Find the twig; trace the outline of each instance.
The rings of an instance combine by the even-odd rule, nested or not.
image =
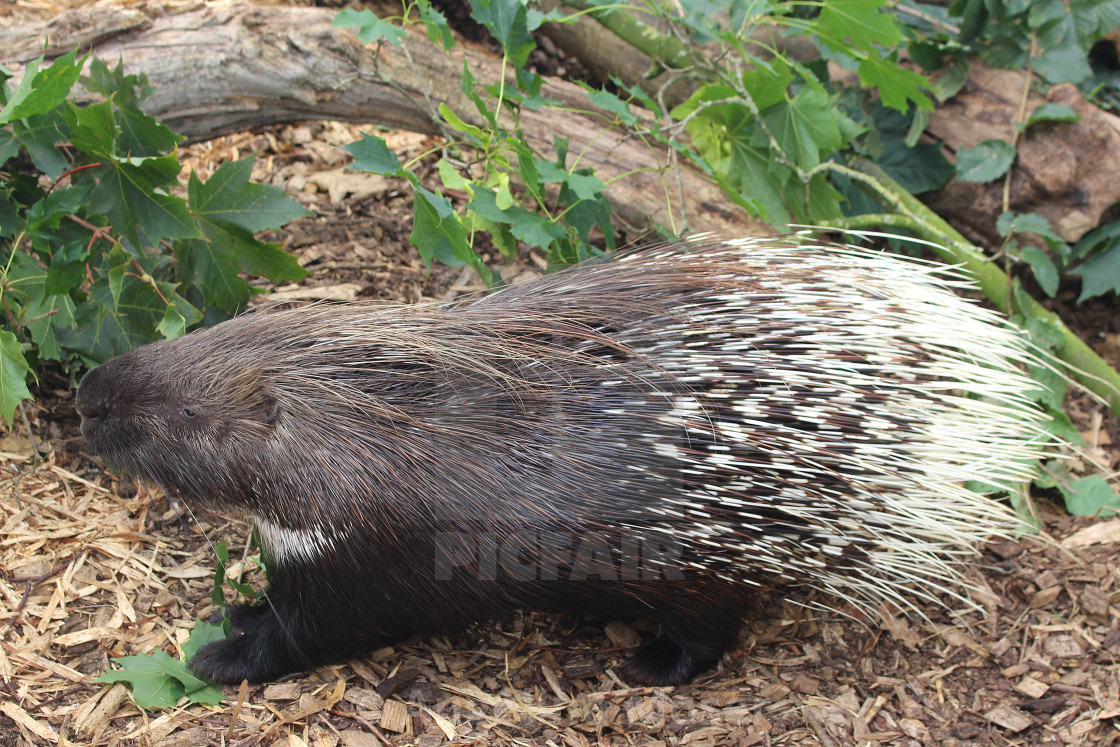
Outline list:
[[[15,623],[21,616],[27,605],[33,590],[46,581],[57,575],[66,569],[73,560],[73,556],[71,558],[45,574],[25,580],[25,586],[24,593],[17,607],[13,612],[13,616],[3,631],[4,634],[13,627]]]

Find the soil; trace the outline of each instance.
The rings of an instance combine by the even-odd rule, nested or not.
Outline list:
[[[177,708],[145,713],[130,702],[122,688],[93,681],[117,657],[163,649],[174,654],[195,621],[215,613],[210,597],[215,559],[210,544],[225,540],[231,549],[231,576],[252,575],[247,526],[215,516],[192,517],[153,489],[106,473],[83,449],[65,378],[42,381],[39,400],[26,410],[42,462],[33,459],[25,427],[0,440],[0,468],[8,491],[0,505],[0,747],[29,744],[288,745],[492,744],[598,745],[1106,745],[1116,743],[1120,701],[1120,577],[1114,560],[1120,519],[1072,518],[1042,495],[1031,497],[1044,535],[990,544],[970,577],[979,609],[949,602],[949,612],[929,611],[930,619],[889,615],[885,623],[866,621],[855,610],[818,610],[805,595],[767,601],[718,668],[679,688],[630,688],[617,677],[626,652],[649,626],[533,613],[477,625],[465,633],[414,641],[270,685],[225,688],[223,704],[210,708],[184,702]],[[412,203],[402,184],[346,173],[342,145],[357,139],[359,127],[311,122],[230,136],[184,149],[183,162],[206,177],[222,160],[257,153],[256,180],[281,185],[315,213],[275,234],[311,273],[298,287],[277,289],[302,298],[377,299],[412,302],[482,289],[477,277],[461,268],[427,267],[408,245]],[[1120,424],[1093,398],[1074,392],[1066,405],[1088,442],[1083,452],[1113,475],[1120,466]],[[1064,319],[1096,347],[1118,358],[1116,298],[1076,306],[1073,288],[1058,295]],[[404,160],[433,147],[431,138],[404,132],[381,133]],[[500,270],[506,278],[540,271],[544,259],[527,250]],[[1088,469],[1071,456],[1075,472]]]

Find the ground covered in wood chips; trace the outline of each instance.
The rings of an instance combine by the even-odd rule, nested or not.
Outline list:
[[[25,426],[0,441],[0,628],[0,746],[33,744],[170,745],[268,744],[357,746],[399,744],[977,745],[1112,744],[1120,715],[1120,583],[1114,559],[1120,520],[1072,520],[1041,497],[1037,505],[1050,539],[1000,543],[986,549],[975,581],[986,609],[866,626],[840,615],[776,600],[744,629],[740,644],[716,669],[683,688],[630,688],[616,675],[629,647],[650,630],[617,622],[531,614],[480,625],[464,634],[413,641],[334,667],[264,686],[224,689],[225,701],[215,709],[192,704],[150,714],[132,704],[124,688],[91,682],[116,657],[162,649],[174,654],[196,619],[213,615],[210,594],[215,558],[207,540],[248,548],[248,527],[208,515],[197,525],[162,496],[103,472],[83,449],[65,380],[45,381],[42,400],[27,410],[40,461],[35,460]],[[312,273],[299,287],[279,289],[293,298],[380,298],[411,301],[478,289],[477,277],[449,267],[427,270],[407,245],[411,205],[398,184],[345,171],[341,145],[357,138],[357,127],[313,123],[233,136],[187,148],[185,162],[205,175],[225,159],[258,152],[257,179],[283,185],[317,214],[285,230],[289,247]],[[1073,397],[1069,404],[1093,455],[1114,471],[1120,464],[1118,424],[1091,399]],[[389,132],[390,146],[407,157],[432,146],[424,136]],[[537,272],[541,259],[527,253],[505,273]],[[230,572],[249,575],[252,563],[236,563]]]
[[[1115,561],[1120,520],[1073,520],[1038,495],[1037,508],[1048,536],[988,546],[973,580],[985,609],[866,626],[839,614],[772,600],[717,669],[682,688],[630,688],[616,675],[628,648],[650,629],[619,622],[532,614],[482,624],[463,634],[412,641],[350,662],[269,685],[224,689],[225,702],[213,708],[189,704],[149,713],[132,704],[125,688],[91,682],[117,657],[163,649],[174,655],[195,621],[215,613],[209,598],[216,559],[208,541],[226,540],[239,560],[248,546],[248,526],[203,514],[199,525],[157,492],[103,472],[82,448],[67,379],[47,377],[25,423],[0,440],[0,745],[364,745],[517,744],[564,745],[1107,745],[1117,742],[1120,705],[1120,578]],[[206,177],[222,161],[258,152],[256,179],[282,185],[316,213],[272,238],[283,238],[312,274],[297,287],[279,289],[289,298],[421,300],[481,289],[476,275],[447,267],[427,269],[408,244],[411,202],[399,183],[345,170],[348,158],[339,146],[357,139],[358,127],[311,123],[231,136],[185,149],[184,161]],[[1097,402],[1074,394],[1068,405],[1092,455],[1113,475],[1120,465],[1120,426]],[[1115,298],[1085,307],[1068,306],[1065,317],[1093,346],[1117,349]],[[382,133],[403,159],[430,149],[431,140],[410,133]],[[501,271],[507,279],[541,270],[544,259],[529,252]],[[229,572],[250,577],[254,564],[238,560]]]

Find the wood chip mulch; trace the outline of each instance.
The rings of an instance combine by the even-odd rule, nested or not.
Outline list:
[[[224,689],[226,700],[216,709],[189,704],[148,714],[132,704],[124,687],[91,682],[116,657],[163,649],[174,655],[195,620],[213,613],[209,595],[215,558],[203,535],[245,548],[248,528],[205,516],[195,526],[162,496],[100,472],[88,459],[47,443],[47,459],[36,462],[29,453],[0,452],[3,497],[0,506],[0,745],[268,745],[507,744],[966,745],[1113,744],[1120,715],[1120,579],[1114,559],[1120,536],[1120,520],[1075,520],[1043,506],[1042,515],[1055,540],[1004,541],[989,546],[974,581],[985,609],[921,620],[897,618],[872,626],[788,602],[776,602],[744,631],[740,647],[694,684],[675,688],[630,688],[616,674],[637,632],[624,624],[531,614],[477,627],[468,633],[417,640],[333,667],[268,685]]]

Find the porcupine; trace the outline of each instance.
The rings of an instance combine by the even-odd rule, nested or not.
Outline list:
[[[206,645],[191,662],[196,672],[218,682],[263,681],[432,632],[458,628],[517,609],[653,618],[661,633],[637,648],[623,670],[632,683],[677,684],[712,666],[735,640],[745,612],[762,590],[802,584],[869,609],[936,602],[941,590],[963,596],[959,567],[982,539],[1014,527],[1011,511],[971,487],[998,487],[1026,478],[1042,447],[1031,382],[1017,367],[1033,353],[995,314],[954,296],[952,273],[892,256],[786,237],[682,243],[639,250],[513,286],[462,305],[333,305],[254,313],[176,339],[148,344],[93,369],[81,383],[76,400],[86,441],[111,464],[152,481],[189,504],[252,519],[272,568],[265,604],[231,607],[236,637]]]

